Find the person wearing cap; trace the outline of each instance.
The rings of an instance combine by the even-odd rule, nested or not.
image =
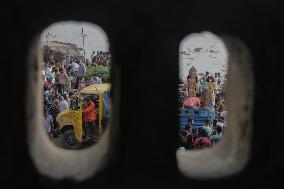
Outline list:
[[[85,99],[85,103],[84,108],[82,112],[83,112],[85,124],[85,139],[87,140],[91,138],[90,131],[91,133],[91,129],[94,129],[96,125],[95,126],[96,117],[97,119],[95,112],[95,105],[91,98],[92,97],[89,97]]]

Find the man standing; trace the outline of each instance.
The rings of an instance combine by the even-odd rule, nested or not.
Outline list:
[[[215,77],[214,80],[216,85],[220,85],[221,80],[220,79],[220,75],[219,74],[221,73],[217,74],[219,73],[215,73]]]
[[[95,104],[92,102],[91,97],[88,97],[85,101],[85,105],[83,111],[82,111],[84,115],[85,125],[85,140],[87,140],[91,138],[90,131],[91,133],[91,129],[95,129],[95,122],[96,118],[95,109]]]
[[[51,79],[52,80],[54,76],[52,73],[52,65],[50,64],[46,64],[45,71],[45,75],[47,80]]]
[[[79,87],[78,85],[80,81],[83,81],[86,71],[86,67],[80,59],[79,61],[79,65],[77,73],[77,80],[75,86],[76,89],[80,88]]]
[[[85,75],[86,71],[86,67],[80,59],[79,61],[79,65],[77,73],[77,77],[79,78],[83,78]]]
[[[207,70],[206,73],[204,77],[206,82],[206,80],[207,80],[209,76],[209,72]]]
[[[56,118],[59,113],[60,113],[59,106],[59,102],[58,100],[54,100],[53,103],[49,109],[49,112],[52,117],[53,121],[54,129],[54,131],[58,129],[57,127]],[[53,134],[54,136],[54,133]]]
[[[69,108],[69,106],[66,100],[63,96],[60,96],[59,108],[60,112],[61,112]]]
[[[91,64],[95,63],[97,55],[96,54],[94,50],[91,55],[91,61],[90,59],[91,63]]]
[[[210,137],[212,133],[212,130],[210,126],[210,120],[207,119],[204,126],[202,127],[205,131],[207,135],[207,137]]]
[[[68,67],[71,71],[71,74],[76,74],[77,70],[78,71],[79,66],[73,59],[72,61],[69,65],[68,63],[67,69]]]
[[[58,85],[57,83],[59,93],[62,95],[64,95],[62,94],[72,86],[69,86],[70,84],[70,79],[67,74],[64,68],[60,67],[59,72],[60,72],[57,76]]]
[[[52,116],[48,114],[48,110],[46,109],[44,109],[43,125],[44,125],[46,131],[51,138],[52,131],[54,127],[53,126],[53,120]]]
[[[216,129],[216,134],[211,136],[210,139],[214,145],[222,138],[222,130],[223,130],[221,126],[217,126]]]

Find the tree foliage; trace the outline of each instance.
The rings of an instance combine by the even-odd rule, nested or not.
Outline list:
[[[109,82],[110,78],[110,71],[108,67],[99,65],[94,65],[87,67],[86,74],[85,73],[85,78],[83,78],[87,81],[90,81],[93,76],[97,76],[101,78],[102,80],[102,82]]]

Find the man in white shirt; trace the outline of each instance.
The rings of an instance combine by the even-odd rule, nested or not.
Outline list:
[[[53,125],[53,119],[51,115],[49,115],[47,109],[44,110],[43,124],[45,129],[49,136],[51,136]]]
[[[80,59],[79,64],[79,65],[77,73],[77,77],[79,78],[83,78],[85,75],[86,71],[86,67]]]
[[[51,64],[47,64],[45,68],[45,75],[47,79],[52,78],[53,80],[54,75],[52,73],[52,65]]]
[[[79,65],[74,61],[73,60],[72,65],[73,72],[77,72],[79,68]]]
[[[69,64],[68,64],[67,68],[70,68],[73,73],[78,71],[79,66],[74,60]]]
[[[227,112],[228,111],[224,110],[222,111],[220,116],[224,118],[226,117]]]
[[[219,73],[215,73],[214,82],[216,85],[220,85],[221,80],[218,74]]]
[[[102,83],[101,78],[97,77],[99,76],[95,76],[91,78],[91,83],[94,84],[101,84]]]
[[[60,112],[61,112],[69,108],[69,106],[66,100],[61,96],[60,97],[59,108]]]

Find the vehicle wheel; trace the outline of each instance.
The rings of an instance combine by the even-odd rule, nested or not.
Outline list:
[[[67,149],[71,149],[76,150],[74,149],[79,149],[79,148],[81,145],[81,143],[76,139],[75,134],[73,129],[69,129],[65,131],[64,132],[62,138],[62,143],[63,147]]]

